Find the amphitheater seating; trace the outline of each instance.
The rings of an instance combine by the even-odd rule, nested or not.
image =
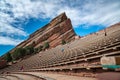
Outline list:
[[[3,72],[16,71],[20,71],[21,66],[23,66],[25,71],[50,71],[65,70],[82,69],[83,69],[102,68],[100,62],[100,57],[104,56],[119,55],[120,55],[120,49],[119,51],[120,45],[120,27],[114,27],[114,29],[106,29],[107,33],[107,36],[105,36],[105,32],[103,31],[102,31],[95,33],[89,35],[81,38],[72,42],[68,43],[64,45],[60,45],[54,48],[50,49],[46,51],[40,52],[39,53],[34,55],[29,58],[21,60],[21,61],[6,68],[1,70],[0,72],[2,73]],[[64,49],[63,51],[61,50]]]
[[[48,80],[46,79],[45,79],[39,76],[31,74],[23,73],[5,73],[7,74],[3,73],[5,74],[0,75],[0,80]]]

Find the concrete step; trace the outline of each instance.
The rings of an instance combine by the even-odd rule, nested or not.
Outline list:
[[[30,74],[38,76],[44,78],[46,80],[98,80],[95,78],[85,77],[73,76],[60,74],[47,73],[35,72],[19,72],[21,73]]]
[[[17,76],[13,75],[6,75],[6,79],[7,78],[11,80],[20,80],[22,79]]]
[[[31,74],[23,73],[13,73],[15,74],[10,74],[16,76],[20,78],[22,78],[18,80],[43,80],[39,77]]]
[[[4,77],[0,77],[0,80],[11,80],[8,78]]]

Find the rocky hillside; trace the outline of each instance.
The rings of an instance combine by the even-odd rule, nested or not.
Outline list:
[[[67,17],[65,13],[63,13],[61,14],[55,18],[50,21],[50,23],[49,23],[40,29],[31,34],[28,39],[24,41],[18,45],[12,50],[10,51],[12,52],[17,48],[23,47],[21,48],[23,48],[32,44],[34,44],[34,47],[37,48],[42,45],[46,42],[49,42],[50,48],[54,47],[62,43],[60,42],[63,40],[67,42],[69,42],[74,39],[75,35],[76,35],[73,29],[72,28],[71,20]]]

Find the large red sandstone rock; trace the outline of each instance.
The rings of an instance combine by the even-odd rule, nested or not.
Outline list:
[[[35,48],[39,47],[39,46],[44,44],[45,41],[46,43],[46,41],[50,43],[50,47],[54,47],[62,43],[60,42],[63,40],[64,40],[68,42],[69,42],[74,39],[75,34],[73,29],[72,28],[71,20],[68,18],[67,17],[65,13],[62,13],[62,14],[58,16],[52,20],[51,21],[51,22],[46,25],[32,34],[30,35],[28,39],[24,41],[15,48],[21,47],[25,47],[31,45],[34,41],[35,43]],[[15,49],[11,50],[14,51],[14,50]]]

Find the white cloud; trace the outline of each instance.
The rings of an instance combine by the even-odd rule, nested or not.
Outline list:
[[[85,14],[85,15],[80,17],[81,19],[79,24],[82,24],[83,23],[91,25],[98,24],[106,26],[109,26],[118,22],[120,22],[119,17],[120,19],[119,15],[120,17],[120,7],[119,9],[120,5],[120,0],[119,2],[115,2],[107,3],[103,2],[105,3],[99,3],[99,2],[94,5],[93,6],[93,2],[88,3],[87,2],[85,6],[83,6],[84,12],[83,10],[83,14]]]
[[[0,36],[0,45],[14,45],[14,46],[20,43],[21,41],[22,43],[22,40],[16,39],[15,39],[8,37]]]
[[[5,32],[7,34],[11,34],[18,35],[19,37],[19,35],[23,36],[27,36],[26,32],[25,32],[22,30],[18,28],[13,27],[7,24],[3,24],[0,28],[0,33],[4,33]],[[4,26],[4,27],[3,28],[3,26]]]
[[[89,27],[92,25],[99,25],[99,24],[104,26],[108,26],[114,24],[118,22],[120,22],[120,1],[118,0],[82,0],[46,0],[0,0],[0,32],[8,34],[15,34],[21,36],[27,36],[27,34],[24,30],[24,26],[23,29],[21,26],[15,27],[12,25],[10,24],[18,21],[16,19],[22,20],[20,21],[25,22],[27,22],[25,21],[30,19],[28,18],[34,18],[41,19],[39,18],[46,19],[50,18],[51,19],[63,12],[67,12],[66,13],[71,20],[74,28],[78,27],[81,25],[86,24],[88,28]],[[6,13],[9,12],[11,13]],[[86,26],[85,27],[86,29]]]
[[[80,22],[80,20],[81,20],[79,16],[80,16],[81,13],[76,9],[67,7],[64,7],[64,9],[60,9],[57,14],[59,15],[60,13],[65,12],[66,12],[66,14],[72,21],[72,23],[74,27],[79,26]]]
[[[6,12],[10,10],[11,9],[7,6],[6,6],[4,2],[0,1],[0,5],[1,3],[0,8],[0,34],[4,33],[8,34],[12,34],[24,36],[27,36],[27,33],[23,30],[15,27],[11,25],[14,21],[15,23],[15,18],[12,17],[11,14],[10,14]],[[18,27],[19,27],[19,26],[18,25]]]
[[[120,1],[118,0],[112,0],[108,2],[107,0],[83,0],[70,0],[66,1],[62,0],[57,1],[57,0],[26,0],[27,1],[21,0],[9,0],[11,1],[6,0],[6,2],[10,4],[12,6],[11,9],[12,12],[14,16],[14,18],[19,18],[23,19],[23,20],[27,18],[27,19],[31,17],[37,18],[41,18],[45,19],[47,18],[51,18],[51,19],[62,12],[66,12],[69,18],[70,17],[71,19],[74,27],[80,26],[79,25],[88,23],[89,24],[101,24],[107,26],[117,22],[119,22],[120,11],[119,6],[120,8]],[[113,18],[114,18],[114,20],[110,19]],[[79,3],[81,4],[78,4]]]

